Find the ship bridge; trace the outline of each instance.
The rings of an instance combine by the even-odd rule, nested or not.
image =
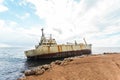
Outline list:
[[[43,29],[41,29],[42,33],[41,39],[39,45],[39,46],[42,45],[57,45],[56,40],[52,38],[52,37],[51,33],[49,38],[45,37],[45,35],[43,31]]]

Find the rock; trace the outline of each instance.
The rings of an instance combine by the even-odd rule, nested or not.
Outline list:
[[[40,75],[44,73],[45,71],[45,69],[41,69],[37,71],[36,70],[35,75]]]
[[[74,60],[71,58],[66,58],[65,57],[64,61],[70,62]]]
[[[65,58],[63,61],[62,60],[60,65],[66,65],[70,62],[73,61],[73,58]]]
[[[60,65],[62,61],[58,60],[57,61],[56,59],[55,64]]]
[[[61,61],[63,62],[59,65],[67,65],[69,63],[66,61]]]
[[[33,70],[27,70],[24,72],[25,76],[28,76],[36,74],[35,73],[35,71]]]
[[[54,63],[53,61],[50,65],[47,64],[40,66],[37,67],[32,69],[33,70],[27,70],[24,72],[25,76],[35,75],[39,75],[43,74],[46,70],[50,69],[53,64],[60,65],[64,65],[69,64],[67,63],[74,60],[71,58],[67,58],[62,61],[58,60],[57,59]]]
[[[41,75],[42,74],[52,66],[45,64],[47,65],[39,66],[38,67],[31,69],[33,70],[27,70],[24,72],[25,76],[36,75]]]
[[[51,68],[56,65],[55,62],[51,62],[50,65]]]
[[[51,66],[47,64],[46,64],[42,66],[43,69],[48,70]]]

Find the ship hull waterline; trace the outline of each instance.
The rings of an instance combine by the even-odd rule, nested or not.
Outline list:
[[[27,56],[27,59],[47,59],[56,58],[60,58],[71,57],[83,55],[87,55],[91,54],[91,50],[89,49],[85,49],[83,50],[70,51],[62,52],[52,53],[39,55],[31,56]]]

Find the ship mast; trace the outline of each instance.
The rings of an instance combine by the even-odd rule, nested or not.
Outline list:
[[[40,46],[42,44],[45,39],[46,39],[43,31],[45,30],[43,28],[41,29],[42,33],[41,39],[40,42]]]
[[[44,37],[44,32],[43,31],[44,29],[43,28],[41,29],[42,33],[42,37]]]

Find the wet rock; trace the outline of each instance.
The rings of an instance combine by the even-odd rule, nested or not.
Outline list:
[[[33,70],[27,70],[24,72],[25,76],[28,76],[36,74],[35,73],[35,71]]]

